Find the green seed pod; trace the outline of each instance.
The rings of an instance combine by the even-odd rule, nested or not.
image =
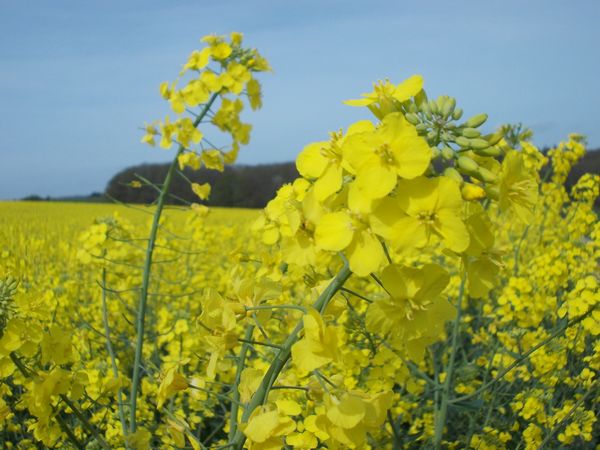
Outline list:
[[[491,183],[496,182],[497,178],[496,174],[495,174],[489,170],[483,167],[479,167],[479,169],[478,173],[480,177],[481,180],[487,183]]]
[[[482,113],[472,117],[465,122],[465,126],[468,127],[476,128],[480,126],[486,121],[488,117],[486,113]]]
[[[439,111],[437,102],[433,100],[432,99],[429,103],[429,107],[432,114],[439,114]]]
[[[480,138],[470,139],[471,148],[476,149],[483,149],[488,147],[491,145],[485,140]]]
[[[446,160],[450,160],[453,159],[455,153],[453,149],[452,148],[448,146],[444,146],[441,151],[442,158]]]
[[[452,115],[456,105],[456,101],[455,99],[451,97],[447,97],[447,98],[441,110],[441,113],[445,120],[446,119]]]
[[[428,127],[426,124],[420,123],[414,127],[416,128],[416,129],[418,133],[422,134],[426,132],[428,128]]]
[[[479,169],[479,165],[473,160],[471,158],[464,156],[462,156],[458,158],[457,163],[458,167],[463,171],[468,174],[473,174],[477,173]]]
[[[481,134],[477,129],[473,128],[465,128],[461,130],[462,137],[463,136],[467,138],[478,138]]]
[[[458,136],[460,137],[456,137],[455,141],[460,147],[465,148],[470,148],[471,143],[469,139],[465,138],[466,137]]]
[[[479,155],[482,156],[496,157],[501,155],[504,153],[503,152],[499,147],[495,146],[491,146],[483,149],[475,149],[474,152]]]
[[[462,176],[456,169],[452,167],[449,167],[444,170],[443,175],[453,179],[459,183],[459,184],[463,184],[464,180]]]
[[[405,116],[406,120],[410,123],[414,125],[416,125],[420,123],[420,119],[419,118],[416,114],[412,113],[407,113]]]
[[[452,116],[453,120],[460,120],[463,114],[463,110],[460,108],[456,108],[453,113]]]

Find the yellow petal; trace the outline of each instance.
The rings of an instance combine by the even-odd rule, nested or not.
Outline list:
[[[346,212],[335,212],[323,215],[320,219],[315,231],[315,239],[317,246],[325,250],[340,251],[346,248],[352,240],[354,233],[352,227],[352,221]]]
[[[371,273],[377,271],[381,266],[385,260],[385,256],[382,245],[376,237],[371,233],[367,231],[362,231],[355,236],[355,238],[348,247],[347,252],[350,268],[352,272],[359,276],[367,276]]]
[[[325,170],[329,162],[321,153],[323,148],[330,144],[327,142],[316,142],[310,144],[305,147],[298,156],[296,162],[296,166],[300,175],[306,178],[317,178],[321,176]]]
[[[423,87],[423,77],[420,75],[414,75],[400,83],[394,90],[393,97],[397,100],[401,102],[405,101],[419,93]]]

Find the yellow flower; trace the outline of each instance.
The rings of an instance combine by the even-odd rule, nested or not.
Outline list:
[[[197,184],[199,183],[193,183],[191,184],[192,190],[201,200],[207,200],[210,195],[211,189],[211,187],[209,183]]]
[[[159,387],[158,392],[158,397],[157,406],[159,410],[164,403],[168,399],[178,392],[187,389],[189,385],[187,379],[179,373],[177,367],[174,367],[168,370]]]
[[[330,251],[346,251],[351,271],[360,276],[367,276],[378,269],[385,262],[385,256],[383,248],[378,238],[374,235],[365,219],[361,215],[345,210],[324,214],[320,219],[315,230],[315,242],[318,247]]]
[[[374,231],[390,241],[397,248],[421,248],[429,244],[434,237],[441,240],[444,246],[455,252],[462,252],[469,246],[469,234],[462,218],[463,201],[457,183],[452,179],[443,176],[431,179],[420,177],[413,180],[402,180],[398,182],[396,198],[385,198],[374,211],[371,220],[371,224]]]
[[[534,174],[531,169],[527,169],[523,156],[515,150],[507,153],[503,162],[499,185],[500,189],[499,198],[499,205],[502,210],[513,212],[520,220],[526,223],[530,222],[533,216],[533,211],[537,202],[538,194],[538,185]]]
[[[356,185],[368,198],[375,199],[384,197],[394,189],[398,177],[412,179],[422,175],[428,167],[432,156],[432,152],[425,139],[418,135],[414,126],[407,122],[402,113],[391,113],[384,118],[381,126],[374,131],[356,134],[348,138],[343,145],[343,157],[350,165],[356,174]]]
[[[366,320],[367,329],[373,332],[388,335],[405,346],[411,358],[418,359],[422,356],[423,344],[428,342],[430,338],[436,338],[443,330],[445,322],[453,318],[455,313],[454,307],[441,294],[448,283],[449,279],[448,273],[438,265],[432,264],[427,264],[419,269],[394,265],[387,266],[381,274],[381,281],[386,292],[387,296],[370,304],[367,311]]]
[[[333,361],[337,358],[338,348],[337,332],[336,327],[326,326],[319,312],[314,309],[310,309],[303,319],[304,325],[304,337],[297,342],[292,347],[292,360],[301,372],[310,372],[324,365]]]
[[[366,106],[380,119],[396,109],[394,102],[403,102],[418,94],[423,89],[423,78],[419,75],[414,75],[402,82],[396,87],[387,80],[384,82],[381,81],[374,85],[374,89],[372,93],[361,94],[365,98],[353,100],[347,100],[344,103],[350,106]]]

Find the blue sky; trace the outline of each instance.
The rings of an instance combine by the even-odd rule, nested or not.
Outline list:
[[[169,161],[172,153],[139,144],[143,122],[163,117],[168,111],[157,90],[160,82],[174,79],[190,52],[199,46],[199,37],[211,33],[244,32],[248,44],[258,48],[271,62],[275,73],[263,75],[264,109],[244,116],[255,127],[250,145],[242,149],[239,162],[252,164],[293,160],[306,143],[326,138],[328,132],[369,116],[366,110],[344,106],[341,101],[369,91],[374,80],[388,77],[395,83],[415,73],[423,74],[429,96],[454,95],[467,114],[488,112],[490,126],[520,121],[534,128],[537,145],[552,145],[572,131],[587,134],[591,147],[600,147],[600,90],[598,86],[600,30],[600,2],[547,0],[519,1],[350,1],[184,0],[0,1],[0,198],[17,198],[30,194],[58,196],[102,191],[113,173],[131,164]]]

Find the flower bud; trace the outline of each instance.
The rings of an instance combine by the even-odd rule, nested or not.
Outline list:
[[[465,128],[461,130],[462,137],[463,136],[467,138],[476,138],[480,137],[481,134],[477,129],[473,128]]]
[[[478,172],[479,166],[475,161],[470,158],[465,156],[462,156],[458,158],[457,163],[458,167],[464,172],[468,174],[474,174]]]
[[[470,147],[474,149],[484,149],[490,146],[490,144],[485,140],[480,138],[470,139]]]
[[[455,139],[456,144],[463,148],[470,148],[471,144],[470,140],[462,136],[460,136]]]
[[[486,197],[486,193],[484,189],[480,186],[476,185],[472,183],[464,183],[461,189],[461,194],[464,200],[468,201],[472,201],[479,200]]]
[[[463,183],[465,181],[464,180],[462,176],[455,168],[449,167],[443,171],[444,176],[451,178],[456,181],[459,185]]]
[[[454,120],[460,120],[463,114],[463,110],[460,108],[456,108],[452,114],[453,121]]]
[[[482,113],[472,117],[465,122],[465,126],[468,127],[476,128],[480,126],[486,121],[488,117],[486,113]]]
[[[454,150],[448,146],[444,146],[441,151],[442,158],[446,160],[450,160],[453,159],[454,155]]]
[[[405,116],[406,120],[413,125],[418,125],[420,122],[420,120],[417,114],[411,113],[407,113]]]

